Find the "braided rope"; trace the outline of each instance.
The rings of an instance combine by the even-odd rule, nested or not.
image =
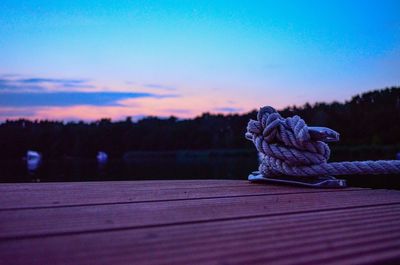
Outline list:
[[[328,163],[330,152],[330,147],[323,141],[330,141],[326,137],[326,135],[315,133],[312,128],[307,126],[303,119],[298,116],[283,118],[273,107],[262,107],[257,116],[257,120],[250,120],[247,127],[246,138],[253,142],[261,157],[261,161],[259,170],[263,175],[270,176],[278,175],[305,176],[316,176],[358,174],[381,174],[400,173],[400,160],[357,161]],[[335,131],[325,128],[331,134],[339,136]]]

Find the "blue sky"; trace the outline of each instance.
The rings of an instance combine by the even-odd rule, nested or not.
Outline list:
[[[271,105],[278,108],[307,102],[345,100],[358,93],[400,84],[400,1],[166,1],[40,1],[2,1],[0,6],[0,121],[8,118],[97,119],[103,117],[119,118],[148,115],[192,117],[206,111],[227,113],[232,112],[245,112],[263,105]]]

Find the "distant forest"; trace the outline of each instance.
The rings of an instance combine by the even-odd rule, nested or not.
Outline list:
[[[108,119],[102,119],[92,123],[78,122],[65,123],[58,121],[31,121],[23,119],[17,120],[8,120],[0,125],[0,159],[20,158],[30,149],[39,151],[47,158],[76,157],[94,157],[99,150],[105,151],[112,157],[121,157],[128,151],[164,151],[187,150],[234,149],[246,149],[253,148],[251,143],[244,138],[247,123],[251,118],[255,119],[257,111],[255,110],[249,113],[241,115],[236,114],[226,115],[205,113],[198,117],[191,119],[180,120],[175,117],[165,118],[149,117],[133,122],[129,117],[122,121],[112,121]],[[343,103],[338,102],[309,104],[299,107],[287,107],[279,112],[285,117],[299,114],[309,126],[327,126],[341,133],[341,142],[335,145],[348,146],[371,145],[378,146],[385,145],[400,146],[400,87],[392,87],[358,95]]]

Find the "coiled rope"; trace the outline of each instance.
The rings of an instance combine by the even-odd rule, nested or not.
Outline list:
[[[301,176],[319,176],[336,175],[359,174],[383,174],[400,173],[400,160],[391,160],[338,162],[328,163],[330,152],[330,148],[325,142],[334,140],[338,140],[338,133],[328,128],[323,128],[324,132],[319,132],[312,127],[308,127],[304,120],[297,116],[284,118],[273,108],[268,106],[260,109],[257,116],[257,120],[250,120],[247,127],[246,138],[253,142],[261,157],[261,161],[259,170],[263,175],[272,177],[278,175]]]

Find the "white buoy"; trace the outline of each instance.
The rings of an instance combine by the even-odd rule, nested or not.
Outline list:
[[[108,157],[107,153],[103,152],[104,151],[99,151],[97,155],[97,159],[98,163],[103,164],[105,164],[107,162],[108,158]]]
[[[40,153],[36,152],[37,151],[28,150],[26,154],[27,167],[29,171],[33,171],[37,169],[39,166],[41,162],[42,157]]]

